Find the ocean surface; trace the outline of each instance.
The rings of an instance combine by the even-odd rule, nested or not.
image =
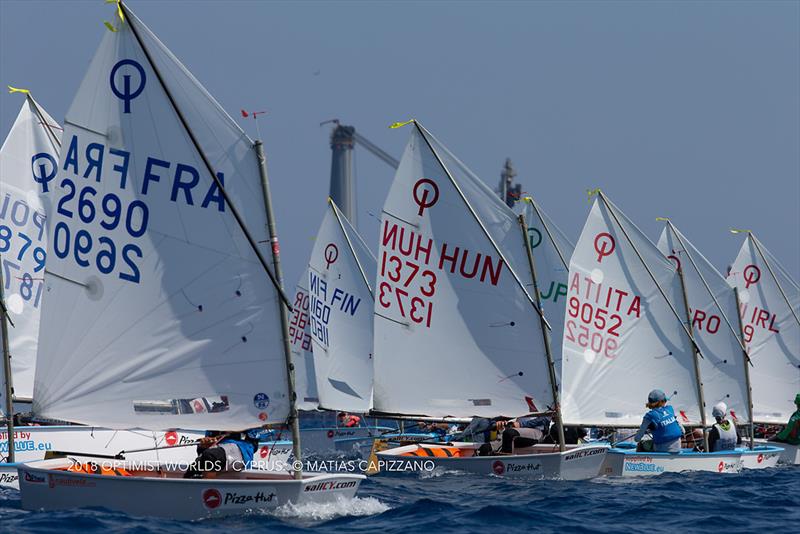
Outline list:
[[[371,477],[362,484],[357,498],[337,504],[282,507],[273,512],[232,518],[184,522],[137,518],[101,510],[76,510],[54,513],[28,512],[21,509],[19,492],[0,489],[0,532],[59,532],[79,530],[83,532],[217,533],[240,529],[248,531],[366,533],[416,532],[461,533],[490,528],[497,531],[513,529],[523,532],[534,530],[580,532],[614,531],[639,532],[724,531],[729,532],[779,531],[790,532],[800,524],[800,467],[782,467],[769,470],[747,471],[737,475],[722,475],[707,473],[670,474],[644,479],[601,478],[581,482],[516,480],[454,473],[429,473]]]

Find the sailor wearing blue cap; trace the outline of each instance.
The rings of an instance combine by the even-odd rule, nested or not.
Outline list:
[[[646,405],[649,410],[644,416],[642,423],[634,439],[638,443],[648,431],[652,436],[654,452],[662,452],[679,453],[681,449],[681,440],[684,430],[678,421],[674,413],[673,407],[667,405],[667,397],[661,389],[653,389],[648,396],[648,401]]]

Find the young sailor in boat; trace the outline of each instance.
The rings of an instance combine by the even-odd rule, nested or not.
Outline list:
[[[712,408],[712,414],[715,418],[716,422],[711,428],[708,434],[708,441],[710,453],[735,449],[737,445],[741,444],[741,436],[739,436],[736,426],[726,417],[728,411],[727,406],[724,402],[719,402]]]
[[[361,419],[359,416],[353,415],[346,412],[338,412],[338,423],[340,427],[350,428],[359,426]]]
[[[201,439],[197,447],[198,456],[185,473],[183,478],[204,478],[207,473],[213,472],[240,471],[249,466],[253,459],[254,453],[258,446],[258,438],[263,429],[256,428],[239,432],[230,432],[208,431],[205,437]]]
[[[798,393],[795,398],[795,404],[797,409],[791,416],[785,428],[780,432],[769,440],[773,441],[785,443],[793,445],[800,445],[800,393]]]
[[[511,454],[514,447],[518,448],[529,447],[541,442],[549,433],[551,421],[549,417],[542,416],[538,417],[523,417],[506,421],[497,421],[496,424],[498,431],[503,427],[502,438],[501,453],[506,454]]]
[[[664,392],[658,388],[649,392],[648,401],[646,405],[649,410],[644,416],[640,427],[633,439],[638,443],[648,431],[652,436],[654,452],[662,452],[679,453],[681,449],[681,440],[684,430],[675,416],[672,406],[667,405],[667,398]]]

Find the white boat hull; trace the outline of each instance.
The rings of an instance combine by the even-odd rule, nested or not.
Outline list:
[[[8,464],[10,463],[0,463],[0,488],[4,488],[19,489],[18,475],[16,463]]]
[[[196,456],[195,447],[172,447],[173,446],[192,442],[203,436],[204,432],[184,431],[156,432],[141,430],[117,430],[103,429],[81,426],[25,426],[16,428],[14,432],[15,459],[17,463],[42,460],[47,452],[55,451],[76,452],[103,455],[116,455],[119,451],[158,447],[171,447],[155,451],[147,451],[125,455],[127,460],[184,463],[191,462]],[[15,472],[15,468],[5,465],[0,471],[0,487],[18,488]],[[7,433],[3,430],[0,434],[0,456],[5,457],[8,451]]]
[[[785,443],[762,440],[755,440],[756,445],[771,445],[782,448],[783,450],[778,461],[778,463],[786,465],[800,465],[800,446]]]
[[[271,510],[288,503],[329,502],[350,498],[354,496],[364,476],[351,474],[305,474],[301,480],[294,480],[287,474],[248,470],[230,477],[210,479],[182,479],[180,473],[164,473],[159,476],[109,476],[62,471],[71,464],[67,458],[35,462],[19,465],[22,507],[27,510],[54,510],[91,507],[100,507],[136,516],[147,516],[186,520],[244,514],[252,511]],[[119,462],[116,466],[125,467],[125,462]]]
[[[784,451],[783,447],[756,444],[753,450],[744,447],[740,448],[742,455],[743,469],[764,469],[776,467],[780,460],[781,456]]]
[[[431,470],[436,468],[468,472],[483,475],[492,475],[546,479],[583,480],[598,476],[609,446],[601,445],[570,446],[565,452],[559,452],[557,446],[549,445],[538,445],[517,450],[512,455],[477,456],[478,443],[454,443],[452,444],[440,444],[408,445],[387,450],[377,453],[378,460],[386,471]],[[432,456],[423,449],[436,453],[435,449],[444,450],[458,449],[460,455],[449,457],[443,454]],[[415,469],[406,468],[401,464],[410,462]]]
[[[667,473],[675,473],[689,471],[701,471],[719,473],[739,473],[742,468],[742,455],[741,451],[714,453],[700,453],[683,451],[679,454],[661,453],[640,453],[630,449],[611,448],[607,453],[601,473],[607,476],[620,476],[624,477],[639,476],[652,476]]]
[[[317,428],[301,429],[300,434],[302,446],[304,450],[318,453],[335,451],[346,452],[368,452],[372,445],[373,440],[379,438],[387,432],[392,432],[393,428],[385,427],[363,426],[350,428]]]

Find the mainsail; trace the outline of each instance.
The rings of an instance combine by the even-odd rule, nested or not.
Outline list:
[[[712,410],[716,403],[724,401],[737,424],[745,424],[751,420],[746,378],[746,359],[740,339],[736,297],[733,290],[721,275],[703,255],[668,221],[658,242],[658,249],[682,271],[687,296],[691,312],[691,325],[694,337],[702,355],[699,364],[706,406],[706,421],[714,421]]]
[[[632,426],[640,424],[649,391],[658,387],[667,392],[682,424],[696,424],[701,421],[694,366],[693,348],[685,328],[686,316],[680,280],[675,268],[634,224],[601,193],[594,203],[570,261],[569,284],[563,343],[562,386],[562,410],[565,424]]]
[[[364,412],[372,409],[373,371],[373,292],[371,286],[377,268],[375,259],[354,228],[339,210],[333,200],[328,199],[328,208],[321,224],[309,263],[308,280],[310,299],[310,322],[320,407],[325,409]]]
[[[46,224],[49,207],[48,196],[54,185],[60,144],[60,127],[27,92],[21,109],[0,151],[0,255],[2,259],[2,273],[4,302],[13,325],[8,327],[8,340],[11,357],[11,371],[16,399],[30,399],[33,395],[33,386],[40,327],[40,312],[44,296],[44,282],[48,235]],[[5,391],[0,387],[0,412],[5,408]],[[3,366],[0,366],[0,385],[5,382]]]
[[[800,390],[800,300],[800,287],[752,233],[749,233],[730,269],[728,281],[738,292],[743,334],[753,366],[750,372],[753,402],[753,420],[760,423],[785,423],[794,411],[794,397]]]
[[[47,296],[42,314],[40,349],[35,382],[34,408],[38,415],[115,428],[141,427],[155,430],[174,428],[240,429],[286,420],[289,408],[286,362],[282,347],[276,289],[254,244],[269,243],[258,164],[252,142],[190,73],[137,17],[125,9],[126,19],[104,36],[67,115],[57,178],[51,182],[54,210],[48,221],[51,243],[48,255]],[[230,202],[226,201],[218,183],[223,183]]]
[[[552,221],[532,197],[524,197],[514,205],[514,212],[523,215],[527,226],[527,233],[536,268],[543,311],[551,326],[552,351],[556,375],[560,379],[562,358],[562,341],[567,297],[569,267],[568,263],[575,246]],[[528,292],[533,291],[529,285]]]
[[[307,287],[307,277],[304,271],[297,284],[292,304],[293,310],[289,322],[289,333],[291,350],[295,369],[295,389],[297,393],[297,410],[316,410],[319,406],[319,400],[317,390],[316,379],[309,322],[310,299]]]
[[[375,286],[375,409],[380,412],[455,417],[517,415],[548,410],[554,405],[538,312],[515,269],[519,267],[529,283],[530,273],[523,233],[514,214],[500,199],[422,127],[416,122],[382,212],[377,280]]]

